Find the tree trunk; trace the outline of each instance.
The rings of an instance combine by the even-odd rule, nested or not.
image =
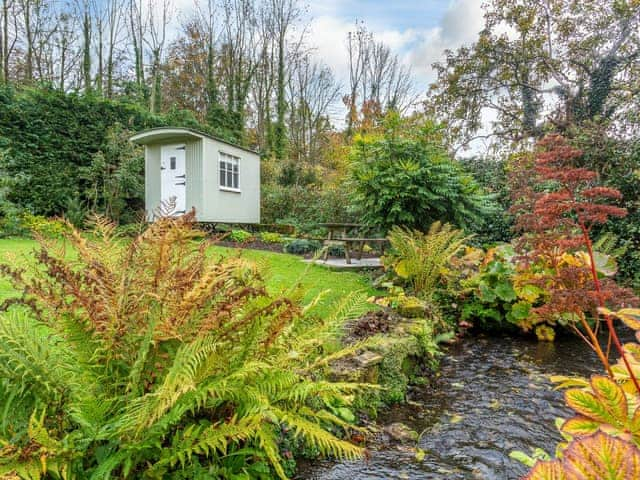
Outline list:
[[[30,0],[26,0],[28,1],[23,2],[23,10],[27,47],[26,59],[25,72],[25,80],[30,83],[33,79],[33,42],[31,26],[31,9]]]
[[[96,90],[99,96],[104,96],[103,75],[104,71],[103,44],[103,24],[101,18],[98,22],[98,68],[96,76]]]
[[[83,17],[83,60],[82,65],[85,94],[89,95],[92,91],[91,68],[91,20],[87,5]]]
[[[130,11],[131,37],[135,60],[135,64],[136,84],[140,93],[142,94],[144,99],[146,99],[146,95],[144,85],[144,72],[142,48],[143,48],[142,27],[142,15],[140,9],[135,4],[135,0],[131,0]]]
[[[3,79],[6,84],[9,80],[9,60],[10,54],[8,30],[9,1],[10,0],[3,0],[3,19],[2,30],[3,43],[4,47],[1,61],[3,65]]]
[[[6,82],[5,65],[4,61],[5,55],[6,38],[5,34],[6,28],[6,15],[7,13],[5,5],[6,4],[6,0],[3,3],[3,8],[1,13],[2,21],[0,35],[0,82]]]
[[[150,110],[154,113],[158,113],[161,111],[162,95],[161,86],[160,63],[160,51],[157,49],[153,51],[152,83],[153,91],[150,100]]]
[[[65,83],[66,79],[65,76],[66,62],[67,40],[66,36],[64,36],[61,41],[61,47],[60,70],[60,80],[59,78],[60,86],[60,91],[65,91]]]
[[[278,68],[277,77],[276,108],[276,123],[274,131],[274,153],[277,159],[284,159],[286,155],[286,132],[285,117],[286,113],[285,82],[285,31],[280,31],[278,41]]]

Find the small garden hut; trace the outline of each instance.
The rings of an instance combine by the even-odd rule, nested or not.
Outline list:
[[[132,136],[131,141],[145,146],[145,207],[149,220],[160,204],[173,198],[175,202],[174,215],[180,215],[195,207],[197,221],[215,223],[260,223],[260,156],[255,152],[200,132],[185,128],[163,127],[142,132]]]

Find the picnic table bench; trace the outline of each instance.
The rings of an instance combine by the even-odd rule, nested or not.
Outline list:
[[[370,229],[371,227],[363,224],[351,223],[323,223],[319,225],[328,229],[328,235],[323,243],[326,248],[322,258],[326,262],[329,252],[328,246],[343,246],[345,251],[345,259],[347,264],[351,264],[352,255],[351,252],[355,251],[357,260],[362,260],[363,251],[365,245],[374,243],[379,245],[382,254],[384,254],[384,247],[388,241],[386,238],[357,236],[349,236],[349,233],[355,231],[360,234],[362,230]]]

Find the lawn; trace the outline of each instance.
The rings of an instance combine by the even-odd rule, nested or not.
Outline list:
[[[330,310],[332,305],[342,297],[353,291],[362,291],[368,294],[375,294],[374,290],[366,276],[352,272],[335,272],[316,265],[309,265],[302,262],[298,256],[253,250],[242,250],[220,247],[211,247],[211,254],[220,254],[224,255],[239,254],[259,263],[265,267],[265,278],[269,291],[275,294],[289,289],[297,284],[301,285],[305,292],[303,301],[307,302],[311,300],[322,291],[329,290],[317,311],[321,314]],[[13,238],[9,239],[0,239],[0,262],[5,263],[11,262],[26,263],[32,258],[34,249],[38,244],[30,239]],[[10,284],[6,279],[0,279],[0,300],[13,294]]]

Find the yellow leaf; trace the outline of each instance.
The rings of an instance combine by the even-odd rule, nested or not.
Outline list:
[[[562,431],[569,434],[573,436],[582,436],[592,434],[598,431],[600,424],[597,422],[581,416],[576,416],[564,422],[562,426]]]
[[[578,413],[589,418],[601,423],[614,423],[616,420],[606,409],[599,400],[593,393],[578,389],[573,389],[565,391],[565,399],[568,406]]]
[[[565,467],[565,471],[575,473],[572,478],[621,480],[640,479],[640,450],[632,444],[617,438],[601,433],[597,434],[574,441],[564,453],[563,463]]]
[[[408,267],[406,261],[402,260],[396,264],[394,268],[397,275],[405,279],[409,277]]]
[[[553,375],[549,377],[551,382],[557,384],[556,389],[579,388],[586,388],[590,386],[589,382],[586,378],[580,377],[573,377],[557,375]]]
[[[628,407],[626,397],[623,390],[612,380],[608,377],[602,376],[592,376],[591,383],[593,389],[601,403],[613,416],[623,424],[628,420]]]
[[[626,325],[634,330],[640,330],[640,309],[634,308],[624,308],[615,312],[615,316],[622,320]]]
[[[462,421],[464,417],[461,415],[457,414],[453,414],[450,419],[450,423],[452,424],[456,424]]]
[[[574,255],[567,253],[563,253],[561,257],[561,261],[566,264],[571,266],[578,267],[582,267],[589,264],[589,260],[587,255],[583,252],[578,252]]]
[[[564,472],[562,465],[558,459],[553,461],[538,461],[534,466],[530,473],[523,480],[564,480],[567,478]]]

